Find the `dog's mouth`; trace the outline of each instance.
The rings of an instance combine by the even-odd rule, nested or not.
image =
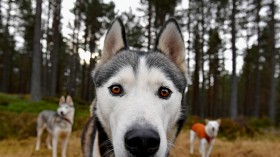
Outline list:
[[[159,133],[152,129],[132,129],[126,133],[124,138],[125,144],[125,148],[127,151],[130,157],[151,157],[155,155],[158,150],[160,146],[160,138]]]

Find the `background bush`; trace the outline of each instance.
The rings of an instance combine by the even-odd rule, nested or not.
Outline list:
[[[221,124],[218,135],[221,138],[227,140],[236,140],[237,138],[244,137],[253,138],[263,134],[270,128],[273,127],[272,123],[270,122],[268,118],[263,118],[259,119],[255,118],[248,118],[240,117],[234,120],[227,118],[222,118],[221,120]],[[198,122],[201,123],[205,124],[205,120],[200,118],[196,116],[190,116],[187,121],[185,125],[184,130],[189,130],[193,124]]]
[[[48,97],[39,102],[29,102],[29,95],[15,95],[1,94],[0,92],[0,140],[11,138],[22,139],[33,136],[36,136],[36,122],[37,116],[41,111],[46,110],[57,110],[59,98]],[[268,118],[256,119],[258,118],[243,118],[241,117],[234,120],[227,118],[223,118],[222,121],[219,132],[219,137],[226,140],[234,140],[240,137],[246,137],[253,138],[265,133],[269,128],[273,127],[272,123],[270,122]],[[81,100],[75,100],[74,98],[75,112],[73,131],[84,129],[83,128],[89,116],[89,104]],[[188,131],[192,125],[197,122],[205,123],[205,120],[200,118],[197,116],[190,116],[183,127],[183,131]]]
[[[38,102],[28,102],[28,96],[10,95],[0,93],[0,140],[10,138],[23,139],[32,136],[36,136],[36,123],[37,117],[40,112],[44,110],[51,110],[56,111],[58,104],[59,98],[50,98],[52,97],[47,98],[42,101]],[[89,105],[84,105],[86,104],[81,105],[74,100],[75,110],[75,115],[74,120],[73,131],[80,130],[82,129],[88,118],[89,114]]]

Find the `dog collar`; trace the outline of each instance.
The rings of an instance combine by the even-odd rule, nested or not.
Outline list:
[[[64,117],[60,117],[67,122],[71,125],[72,125],[72,122],[68,119]]]
[[[211,137],[206,134],[206,137],[205,137],[208,143],[210,143],[211,140],[215,138],[216,137]]]
[[[67,122],[71,125],[72,125],[72,122],[68,119],[62,116],[60,116],[57,112],[58,117],[59,117]]]

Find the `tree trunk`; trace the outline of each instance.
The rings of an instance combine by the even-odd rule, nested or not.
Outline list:
[[[200,98],[199,91],[199,87],[200,81],[199,83],[200,78],[199,74],[200,68],[200,54],[201,56],[200,50],[202,50],[198,47],[200,47],[200,43],[199,42],[200,38],[198,32],[195,33],[194,43],[195,61],[195,67],[193,83],[193,101],[192,105],[193,109],[193,114],[198,115],[199,115],[199,112],[205,113],[204,112],[202,107],[200,112],[199,109],[200,105],[200,101],[199,96]]]
[[[231,37],[232,49],[232,68],[231,83],[231,87],[230,104],[230,116],[232,119],[236,118],[238,114],[237,97],[237,85],[236,68],[236,45],[235,47],[236,39],[236,30],[235,26],[236,22],[235,23],[236,7],[236,0],[233,0],[232,3],[232,7],[231,24],[231,33],[232,39]]]
[[[151,48],[151,39],[152,41],[151,36],[152,21],[152,6],[151,1],[148,1],[148,23],[147,28],[148,32],[148,36],[147,39],[148,37],[148,42],[147,49],[150,50]]]
[[[260,67],[259,69],[260,65],[260,46],[261,42],[260,31],[259,21],[260,23],[260,17],[259,13],[261,8],[261,0],[256,0],[257,10],[256,20],[257,30],[257,40],[258,42],[256,54],[256,59],[255,76],[256,80],[255,85],[254,104],[254,109],[253,113],[255,117],[259,117],[260,111]]]
[[[2,18],[2,0],[0,0],[0,33],[2,33],[2,25],[3,27]]]
[[[2,32],[5,39],[6,37],[7,43],[5,46],[4,43],[5,41],[3,40],[2,42],[4,50],[3,55],[4,60],[3,63],[4,63],[2,67],[2,89],[1,89],[3,93],[4,93],[8,92],[8,88],[7,88],[10,83],[10,77],[9,79],[10,74],[11,62],[10,63],[11,58],[11,54],[10,43],[11,45],[9,29],[11,16],[11,8],[12,2],[13,1],[9,0],[7,11],[7,16],[5,28],[3,25],[3,29]]]
[[[53,26],[52,24],[53,33],[52,40],[53,44],[53,48],[51,54],[51,69],[52,69],[51,73],[52,73],[51,77],[52,79],[51,84],[51,88],[50,95],[52,96],[56,96],[57,88],[57,83],[58,59],[59,47],[60,47],[59,43],[60,33],[59,26],[60,28],[60,18],[61,4],[61,0],[57,0],[55,3],[53,19]]]
[[[41,99],[41,52],[41,46],[40,42],[41,36],[41,22],[42,4],[42,0],[37,0],[36,3],[36,15],[35,19],[34,38],[33,52],[32,59],[32,75],[31,80],[32,78],[31,85],[31,101],[40,101]]]
[[[269,45],[270,45],[271,54],[270,57],[270,63],[271,65],[270,70],[271,68],[270,75],[270,80],[269,97],[269,119],[273,122],[275,122],[276,109],[275,104],[276,85],[275,70],[275,60],[276,56],[275,41],[275,27],[276,21],[274,15],[275,17],[275,1],[273,0],[272,1],[270,5],[271,14],[270,16],[271,18],[269,23],[270,37],[271,41]]]
[[[251,60],[247,59],[246,61],[246,57],[245,57],[244,62],[246,63],[245,72],[243,73],[247,74],[245,76],[245,81],[243,99],[243,114],[246,118],[246,116],[251,116],[251,107],[252,103],[251,102],[252,94],[249,93],[253,93],[252,88],[252,86],[251,69],[249,69]],[[249,43],[250,37],[251,37],[249,33],[250,29],[251,28],[247,25],[251,22],[247,19],[246,22],[246,32],[247,30],[246,37],[246,51],[245,56],[246,56],[248,56],[250,52],[249,51],[250,48]],[[248,12],[246,12],[246,15],[249,16]],[[247,3],[248,5],[250,4],[248,3]]]
[[[204,4],[204,0],[202,0],[201,3],[201,10],[202,8],[201,15],[201,26],[202,30],[201,39],[200,53],[201,53],[200,57],[201,69],[202,83],[201,87],[200,107],[200,115],[203,119],[205,115],[206,116],[209,116],[210,112],[208,112],[207,113],[209,114],[205,114],[204,108],[206,108],[207,101],[206,103],[205,99],[206,101],[206,90],[205,85],[206,79],[204,65],[204,47],[205,43],[204,36],[206,31],[205,26],[205,14],[204,9],[205,5]],[[210,109],[211,107],[207,105],[207,107],[208,111],[210,111]]]
[[[50,33],[50,27],[49,27],[51,15],[51,10],[52,0],[48,0],[49,3],[48,6],[47,20],[46,25],[46,36],[45,40],[47,41],[46,52],[44,56],[43,57],[44,62],[43,71],[43,94],[44,96],[48,96],[49,94],[49,88],[50,78],[48,77],[49,75],[49,61],[48,56],[50,53],[50,41],[49,37]]]

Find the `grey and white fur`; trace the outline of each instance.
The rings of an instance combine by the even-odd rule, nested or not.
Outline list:
[[[145,51],[130,50],[126,40],[124,26],[119,18],[114,21],[106,34],[102,56],[100,61],[94,70],[92,75],[96,90],[96,98],[93,102],[92,106],[92,115],[84,128],[82,138],[82,149],[84,157],[108,157],[112,156],[119,157],[163,157],[169,155],[169,151],[173,144],[186,118],[185,111],[184,96],[187,83],[186,79],[187,75],[185,61],[185,49],[183,37],[176,20],[172,18],[167,21],[159,34],[154,50]]]
[[[46,142],[48,149],[52,149],[52,157],[56,157],[57,155],[57,147],[58,141],[60,137],[63,139],[62,144],[62,148],[61,155],[62,157],[66,157],[67,146],[69,137],[72,131],[72,127],[73,123],[75,109],[74,108],[74,104],[71,97],[69,96],[68,95],[66,99],[63,95],[60,99],[59,104],[59,108],[58,106],[57,111],[45,110],[40,113],[37,119],[37,135],[36,150],[38,151],[40,148],[40,144],[41,136],[43,132],[45,129],[48,131],[48,135],[46,141]]]

